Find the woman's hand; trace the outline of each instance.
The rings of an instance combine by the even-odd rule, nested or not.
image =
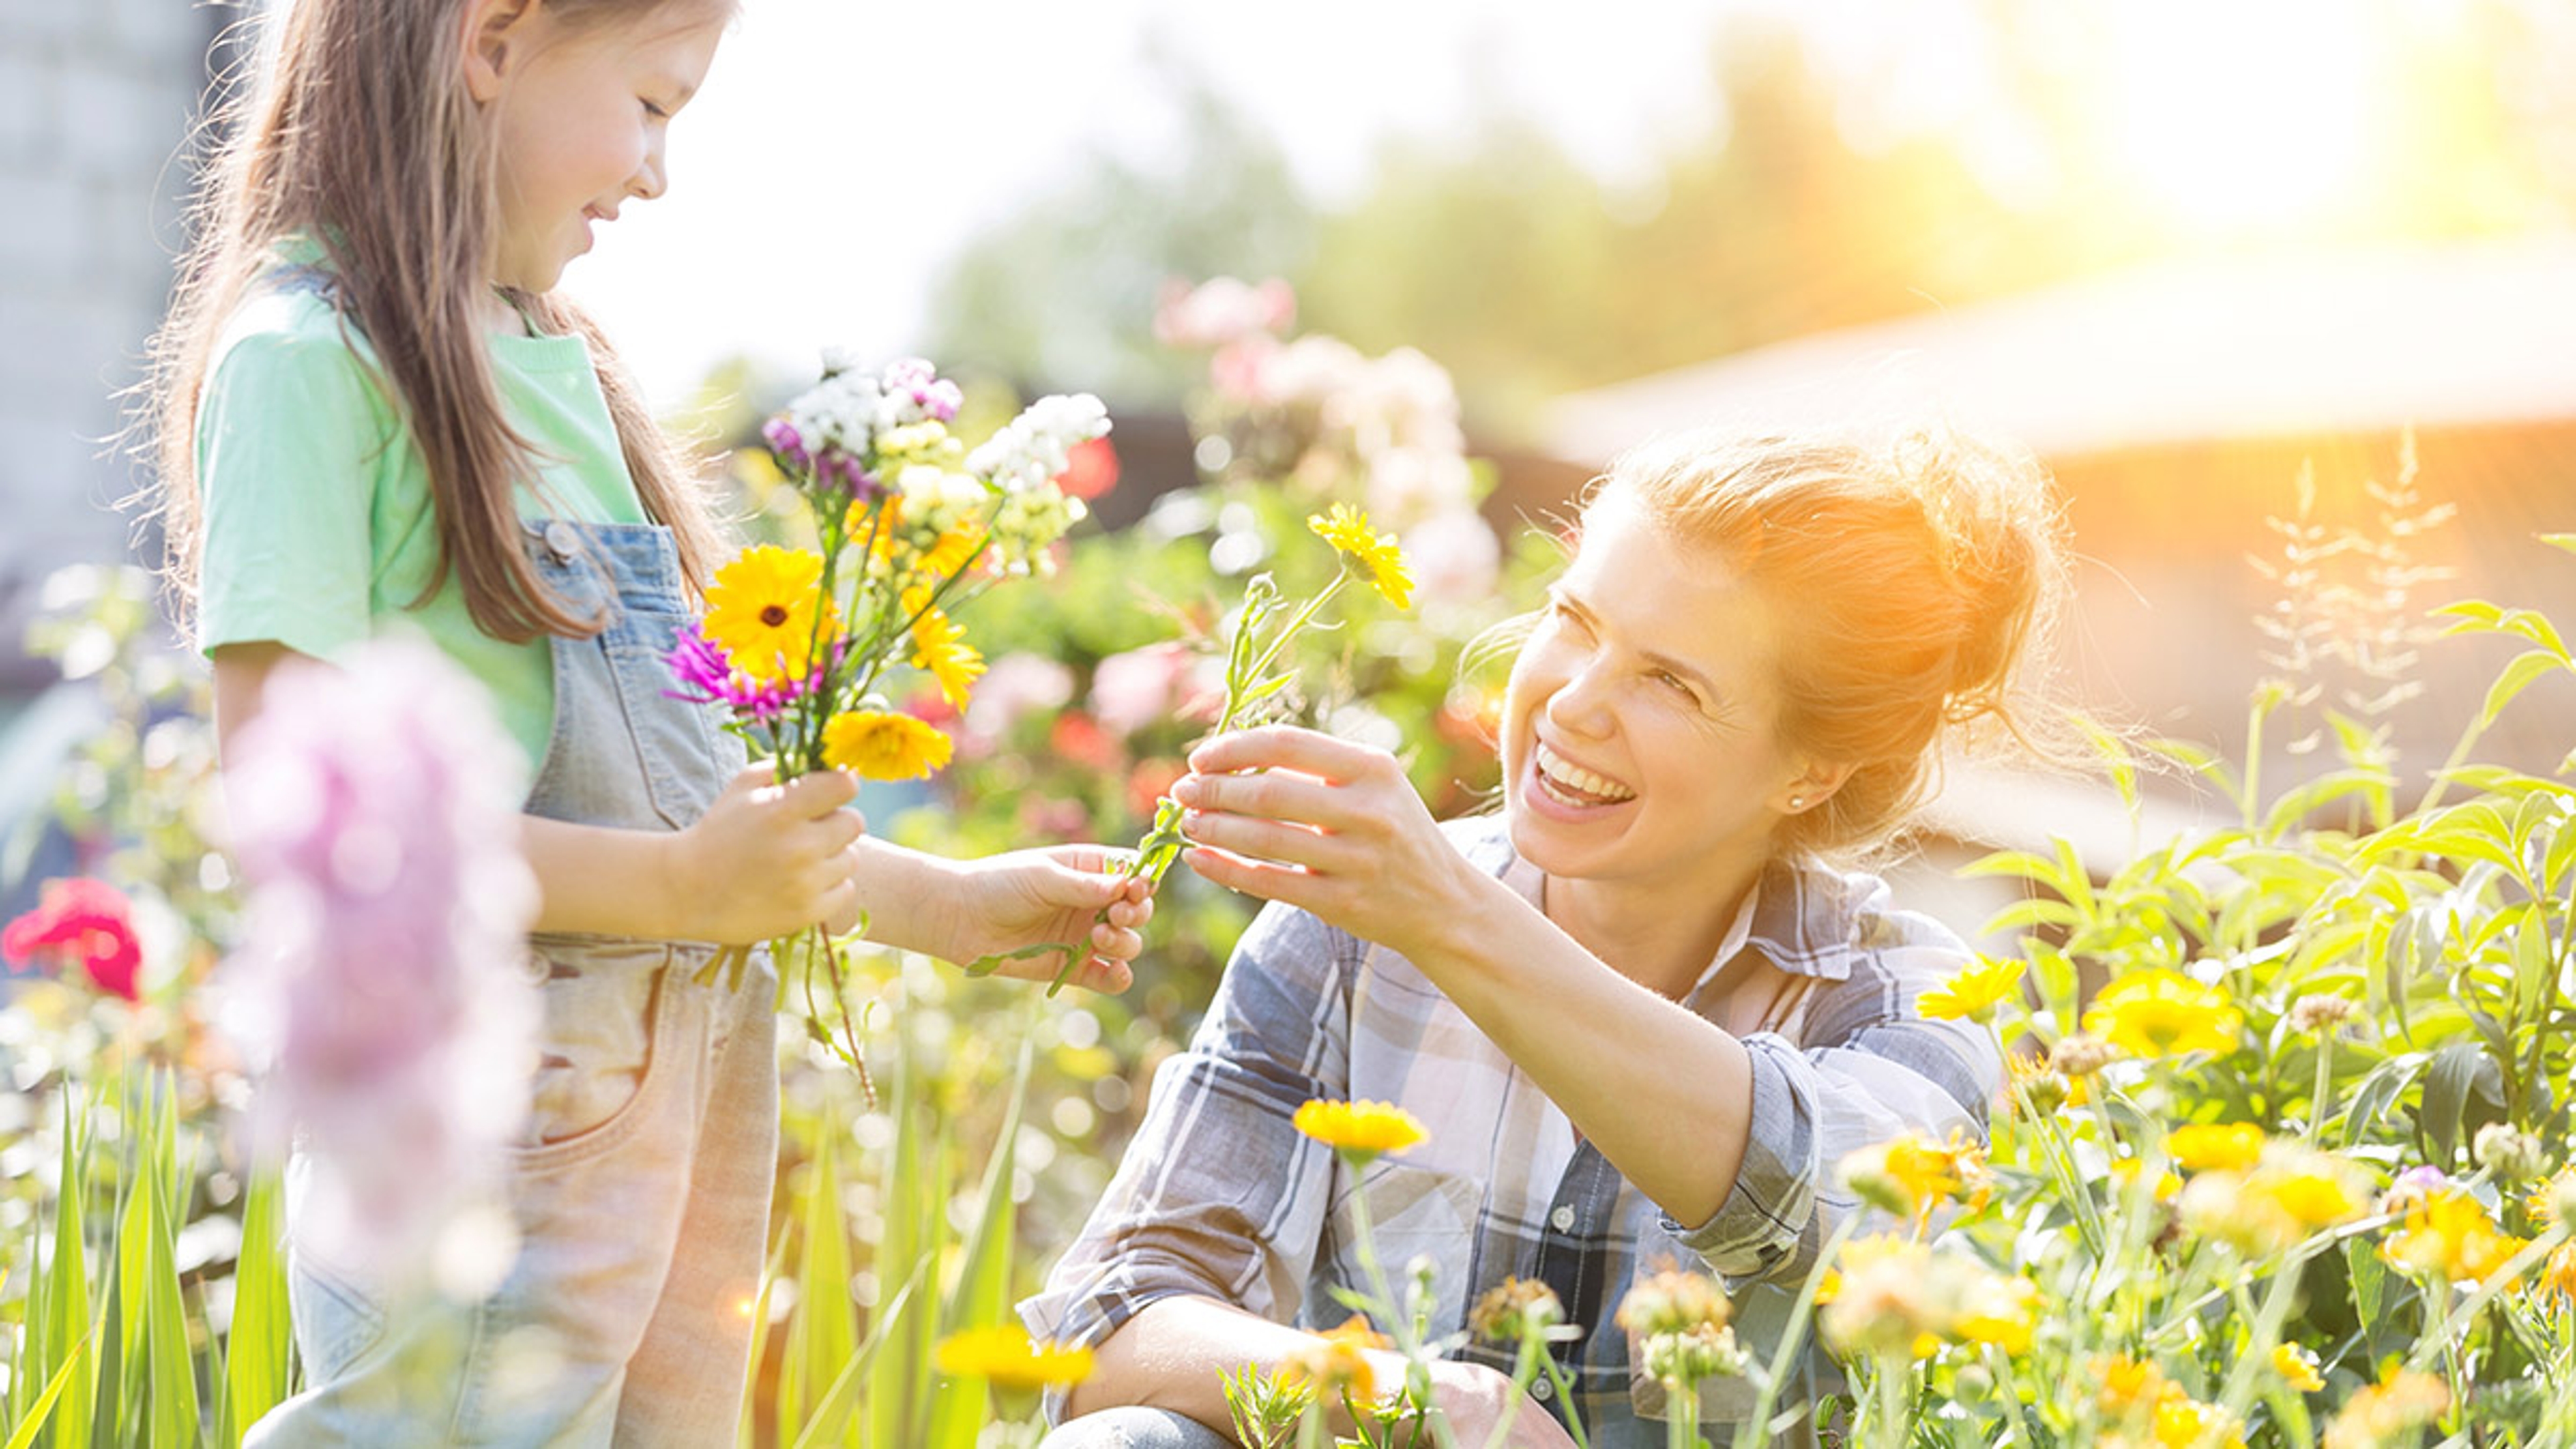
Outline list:
[[[1067,980],[1089,989],[1111,993],[1122,992],[1133,982],[1129,964],[1142,950],[1141,930],[1152,918],[1154,907],[1150,883],[1113,872],[1111,853],[1097,845],[1074,845],[1023,850],[951,864],[947,941],[923,948],[949,961],[966,962],[1055,941],[1086,944],[1089,955]],[[1023,980],[1052,981],[1064,963],[1058,953],[1046,953],[1002,962],[995,973]],[[1109,919],[1094,924],[1105,907]]]
[[[1200,875],[1221,886],[1296,906],[1347,932],[1412,956],[1446,925],[1467,919],[1476,893],[1496,883],[1465,860],[1442,833],[1392,755],[1382,751],[1301,728],[1270,726],[1218,736],[1190,754],[1191,771],[1171,791],[1187,811],[1181,828],[1193,845],[1183,857]]]
[[[860,814],[843,808],[856,795],[856,781],[840,771],[816,772],[779,784],[770,763],[761,763],[739,772],[700,820],[667,839],[662,900],[690,903],[680,938],[741,945],[787,935],[819,923],[844,927],[856,913],[855,846],[866,831]]]

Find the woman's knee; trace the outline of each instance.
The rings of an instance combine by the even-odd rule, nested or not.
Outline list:
[[[1065,1422],[1043,1440],[1039,1449],[1232,1449],[1231,1439],[1185,1416],[1165,1410],[1136,1406],[1122,1406],[1089,1414]]]

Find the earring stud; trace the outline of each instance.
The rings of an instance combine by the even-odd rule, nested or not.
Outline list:
[[[1805,805],[1805,798],[1801,795],[1794,795],[1790,798],[1789,803],[1792,809],[1803,809]]]

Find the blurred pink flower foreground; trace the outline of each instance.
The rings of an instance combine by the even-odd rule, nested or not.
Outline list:
[[[233,850],[249,892],[249,930],[231,969],[230,1025],[264,1073],[257,1123],[272,1146],[295,1131],[316,1165],[298,1234],[316,1231],[365,1262],[400,1263],[452,1245],[440,1236],[489,1181],[497,1150],[524,1120],[537,1014],[535,990],[522,968],[537,890],[517,846],[525,771],[478,685],[425,643],[397,639],[369,645],[344,668],[282,667],[267,686],[260,715],[243,729],[226,781]]]

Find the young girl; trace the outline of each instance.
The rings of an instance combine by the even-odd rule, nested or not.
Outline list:
[[[664,133],[702,81],[732,14],[731,0],[297,0],[283,7],[269,69],[207,190],[199,237],[159,343],[156,411],[171,565],[215,669],[219,733],[228,738],[256,711],[267,672],[296,655],[329,660],[390,625],[419,630],[482,680],[533,773],[522,841],[543,889],[527,970],[545,999],[530,1125],[506,1167],[520,1250],[498,1289],[467,1304],[390,1303],[388,1265],[332,1261],[292,1243],[290,1289],[306,1389],[251,1432],[253,1444],[722,1445],[735,1437],[777,1149],[774,975],[709,986],[695,980],[713,948],[867,914],[877,938],[956,961],[1074,934],[1107,905],[1084,984],[1122,990],[1150,904],[1080,848],[950,863],[867,839],[841,774],[774,782],[700,708],[673,700],[660,663],[720,547],[705,502],[596,330],[551,289],[600,224],[666,189]],[[288,1173],[292,1203],[328,1164],[300,1156]]]
[[[1950,931],[1897,905],[1879,880],[1826,863],[1884,842],[1907,823],[1956,727],[1981,719],[2049,737],[2016,681],[2058,584],[2054,513],[2035,469],[1969,446],[1894,451],[1776,440],[1685,436],[1624,457],[1585,505],[1578,549],[1516,657],[1503,711],[1501,816],[1436,825],[1388,754],[1299,729],[1259,728],[1203,744],[1176,790],[1200,875],[1274,901],[1246,933],[1192,1049],[1167,1066],[1110,1192],[1024,1315],[1038,1331],[1097,1345],[1097,1362],[1048,1449],[1215,1449],[1227,1418],[1220,1373],[1281,1363],[1346,1314],[1330,1290],[1366,1287],[1354,1246],[1353,1197],[1366,1193],[1379,1261],[1436,1265],[1433,1338],[1466,1329],[1468,1306],[1511,1277],[1546,1282],[1582,1335],[1557,1347],[1594,1449],[1638,1449],[1667,1442],[1662,1391],[1612,1317],[1635,1276],[1669,1261],[1725,1277],[1754,1355],[1767,1359],[1822,1241],[1853,1207],[1831,1178],[1841,1156],[1904,1130],[1979,1135],[2002,1067],[1981,1028],[1921,1016],[1914,1001],[1971,959]],[[1507,1350],[1472,1344],[1432,1380],[1464,1446],[1511,1415],[1513,1445],[1557,1449],[1571,1443],[1546,1378],[1520,1403]],[[1427,1123],[1429,1141],[1353,1176],[1290,1120],[1307,1098],[1392,1100]],[[1703,1427],[1721,1444],[1753,1406],[1745,1379],[1703,1385]],[[1782,1408],[1819,1397],[1813,1377],[1783,1395]]]

